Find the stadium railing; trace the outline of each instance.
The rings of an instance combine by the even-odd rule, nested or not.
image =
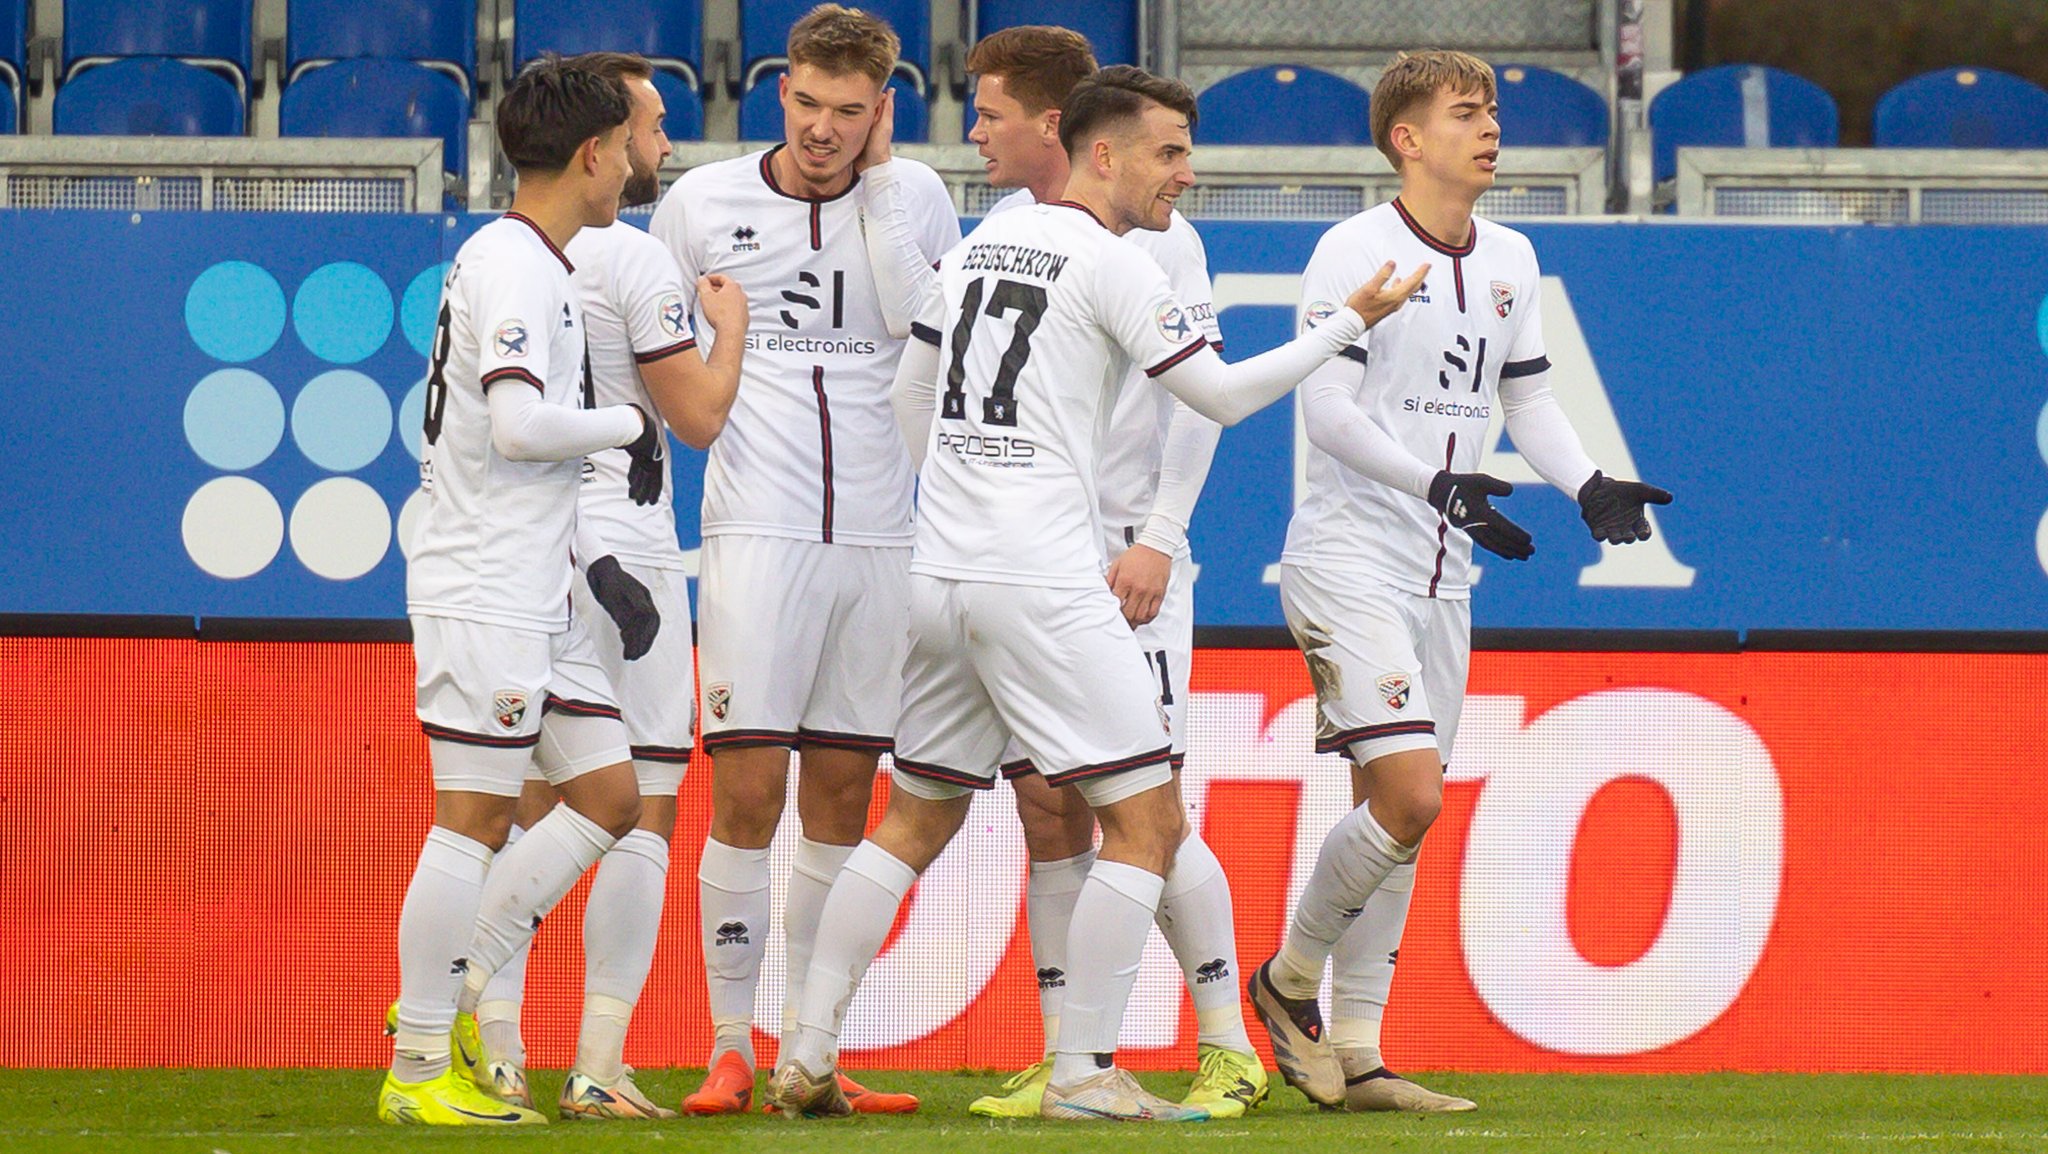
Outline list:
[[[1677,163],[1677,209],[1679,217],[1731,217],[1809,222],[1994,224],[2048,224],[2048,151],[1941,149],[1810,149],[1680,148]]]
[[[0,136],[0,209],[52,208],[133,211],[348,212],[393,213],[443,211],[442,142],[434,139],[298,139]]]

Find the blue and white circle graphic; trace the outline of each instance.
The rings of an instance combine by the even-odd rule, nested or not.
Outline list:
[[[388,552],[392,529],[391,516],[382,498],[370,486],[355,478],[339,477],[324,480],[311,487],[294,506],[290,522],[290,537],[294,553],[310,572],[330,580],[347,582],[372,570]]]
[[[193,281],[186,298],[184,313],[187,330],[198,347],[209,356],[220,361],[239,363],[252,360],[270,351],[282,334],[286,319],[285,295],[276,278],[260,266],[244,261],[227,261],[210,266]]]
[[[331,472],[350,473],[371,463],[389,442],[393,420],[390,403],[381,386],[364,374],[350,370],[334,370],[319,375],[303,387],[292,408],[292,433],[301,452],[316,465]]]
[[[266,568],[278,553],[285,532],[282,511],[268,488],[242,475],[216,478],[200,487],[188,501],[181,523],[181,536],[189,556],[202,570],[215,577],[232,580],[250,577]]]
[[[450,266],[448,261],[418,273],[408,285],[403,295],[400,311],[402,329],[409,344],[420,356],[431,356],[431,344],[438,317],[441,287]]]
[[[285,424],[284,405],[277,391],[265,377],[245,369],[220,369],[204,377],[188,396],[183,413],[183,427],[188,444],[199,458],[214,468],[231,472],[250,469],[268,459],[281,442]]]
[[[391,292],[377,273],[359,262],[331,262],[314,271],[300,287],[293,301],[292,322],[302,344],[317,357],[334,364],[358,363],[378,351],[388,339],[395,315]]]

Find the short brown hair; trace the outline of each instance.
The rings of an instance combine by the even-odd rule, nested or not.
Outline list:
[[[1116,65],[1101,69],[1076,85],[1063,103],[1059,137],[1069,156],[1092,135],[1111,123],[1140,117],[1151,103],[1161,105],[1185,116],[1191,131],[1197,120],[1197,105],[1192,91],[1180,81],[1155,75],[1134,66]]]
[[[569,62],[579,67],[586,68],[614,82],[623,82],[629,80],[651,80],[654,72],[653,65],[644,57],[636,53],[626,53],[606,51],[593,51],[570,57]]]
[[[1457,94],[1478,93],[1487,103],[1496,100],[1496,87],[1493,69],[1484,61],[1466,52],[1432,49],[1400,54],[1381,75],[1371,96],[1369,119],[1373,142],[1398,171],[1403,160],[1391,144],[1390,135],[1393,124],[1445,90]]]
[[[878,85],[885,84],[896,66],[901,46],[900,38],[885,20],[861,10],[826,2],[813,8],[791,27],[785,51],[791,65],[809,65],[833,75],[864,74]]]
[[[1045,25],[1026,25],[1002,29],[980,40],[967,55],[966,70],[974,76],[1001,76],[1006,92],[1023,106],[1027,114],[1034,116],[1061,105],[1077,84],[1097,71],[1098,66],[1087,38],[1068,28]]]
[[[558,173],[567,166],[584,143],[626,124],[632,105],[623,84],[570,60],[547,53],[524,68],[507,88],[497,111],[496,130],[506,157],[519,173]]]

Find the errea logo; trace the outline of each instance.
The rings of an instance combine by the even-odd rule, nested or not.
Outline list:
[[[735,228],[732,232],[733,243],[731,251],[735,253],[752,252],[760,251],[761,246],[756,239],[757,235],[756,230],[750,226],[742,225]]]

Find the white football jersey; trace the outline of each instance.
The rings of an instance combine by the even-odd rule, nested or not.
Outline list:
[[[1164,270],[1138,246],[1111,233],[1085,208],[1064,201],[992,215],[939,264],[939,292],[927,302],[912,335],[938,346],[941,369],[935,414],[920,483],[913,571],[951,579],[1076,588],[1098,587],[1106,568],[1099,492],[1100,448],[1123,385],[1134,366],[1153,378],[1207,346],[1207,338],[1175,296]]]
[[[486,391],[494,387],[538,388],[547,403],[579,407],[585,404],[585,339],[570,260],[526,217],[509,213],[479,229],[458,251],[444,283],[426,390],[420,471],[426,506],[416,526],[407,571],[408,612],[555,633],[568,629],[571,556],[581,461],[513,461],[499,455],[493,444]]]
[[[1356,402],[1371,420],[1422,462],[1459,473],[1477,471],[1501,380],[1547,371],[1539,308],[1541,271],[1528,238],[1497,223],[1475,217],[1465,246],[1453,247],[1431,238],[1395,200],[1347,219],[1324,233],[1304,274],[1299,323],[1306,328],[1339,309],[1346,297],[1390,259],[1403,276],[1426,261],[1432,265],[1427,281],[1401,310],[1381,322],[1342,355],[1359,366]],[[1468,597],[1472,542],[1423,500],[1352,472],[1327,453],[1310,448],[1306,497],[1290,521],[1282,560],[1307,567],[1362,573],[1419,596],[1450,598]]]
[[[699,275],[717,273],[735,278],[749,296],[751,315],[739,393],[726,427],[711,449],[705,475],[702,534],[741,533],[860,545],[902,546],[911,540],[912,471],[889,400],[902,342],[888,336],[863,238],[859,180],[837,197],[817,199],[794,196],[778,187],[770,161],[778,149],[702,166],[686,173],[664,194],[649,229],[675,256],[694,310],[694,285]],[[896,167],[920,230],[920,249],[934,262],[959,240],[958,221],[943,182],[928,166],[899,158]],[[697,330],[709,344],[717,338],[699,316]]]
[[[638,366],[679,354],[698,355],[680,272],[664,244],[631,224],[620,222],[606,228],[583,228],[565,250],[577,270],[572,279],[584,312],[592,387],[591,407],[632,404],[659,420],[659,411],[640,378]],[[660,499],[653,505],[635,505],[628,493],[629,454],[622,448],[603,450],[585,458],[580,509],[619,559],[655,568],[683,569],[672,504],[673,482],[665,467]]]
[[[1136,540],[1135,534],[1151,513],[1158,490],[1163,449],[1177,403],[1171,394],[1135,370],[1117,400],[1101,452],[1098,480],[1107,555],[1113,559]],[[1165,232],[1134,229],[1123,237],[1152,256],[1165,272],[1188,317],[1220,353],[1223,347],[1203,241],[1193,226],[1176,209]],[[1036,204],[1030,189],[1019,189],[991,206],[988,216]],[[1179,555],[1192,555],[1184,541]]]

